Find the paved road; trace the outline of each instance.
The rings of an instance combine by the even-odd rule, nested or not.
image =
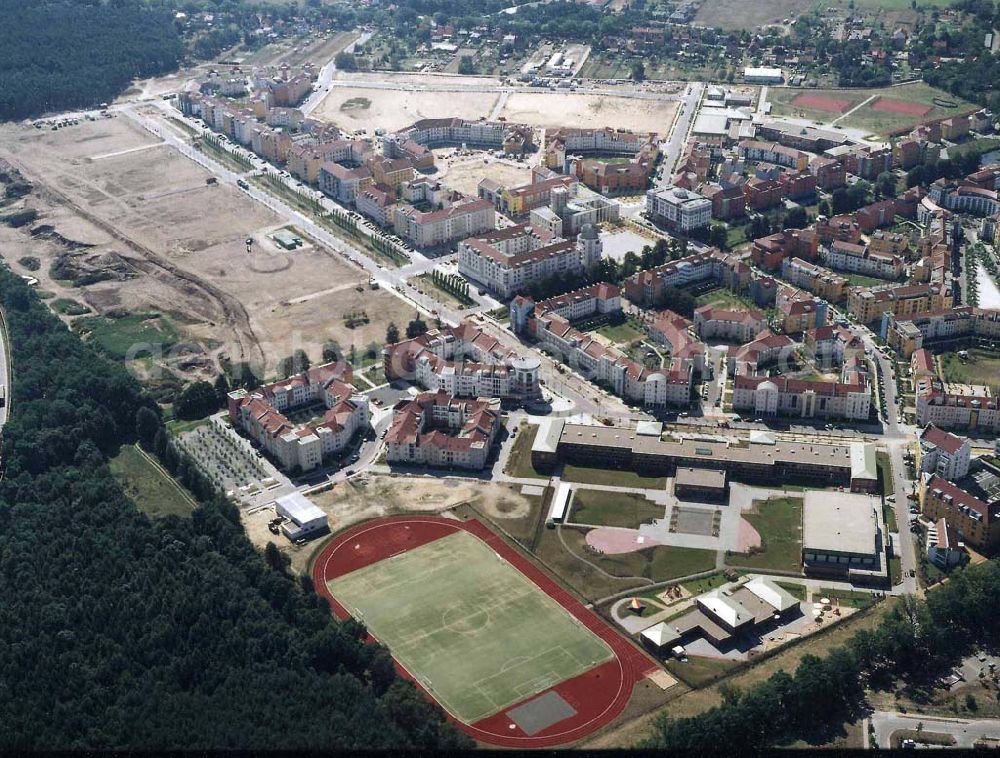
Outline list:
[[[985,719],[971,720],[942,718],[930,716],[877,711],[870,719],[875,729],[875,738],[880,749],[890,748],[890,739],[893,733],[903,730],[916,730],[918,724],[923,724],[923,731],[950,734],[955,738],[957,748],[971,748],[977,740],[984,736],[989,738],[1000,739],[1000,719]]]
[[[655,188],[659,189],[669,184],[685,145],[703,94],[706,86],[700,82],[693,82],[688,85],[687,89],[681,98],[681,109],[679,113],[668,138],[661,146],[663,157],[661,174],[655,182]]]
[[[312,92],[304,103],[300,106],[300,110],[307,116],[319,105],[326,96],[337,72],[335,59],[331,59],[320,71]],[[353,52],[357,46],[366,44],[373,35],[373,31],[365,31],[359,37],[345,48],[343,52]]]
[[[2,390],[3,404],[0,408],[0,428],[4,425],[8,417],[11,393],[11,378],[8,371],[8,366],[9,356],[7,342],[8,338],[6,326],[2,313],[0,313],[0,390]]]

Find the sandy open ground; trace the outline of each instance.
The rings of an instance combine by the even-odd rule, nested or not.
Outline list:
[[[554,92],[517,92],[510,95],[501,114],[509,121],[550,128],[564,126],[591,128],[607,127],[628,129],[634,131],[667,134],[678,111],[679,102]]]
[[[530,510],[530,502],[510,486],[487,482],[427,477],[371,475],[340,484],[325,492],[309,495],[309,499],[328,514],[331,531],[338,532],[355,523],[388,515],[419,512],[440,513],[463,504],[471,504],[502,524],[504,520],[523,518]],[[283,538],[277,538],[268,531],[266,523],[275,516],[273,506],[251,514],[242,514],[242,521],[252,542],[262,550],[270,540],[292,558],[292,569],[304,573],[310,558],[325,541],[320,539],[297,548]]]
[[[29,238],[27,228],[17,233],[28,243],[17,246],[15,261],[29,250],[44,261],[39,276],[42,287],[86,303],[99,313],[122,306],[130,311],[152,309],[174,316],[184,337],[201,340],[232,357],[264,362],[265,369],[300,346],[317,361],[323,343],[333,338],[345,348],[382,341],[390,319],[404,325],[413,311],[389,292],[368,290],[366,274],[336,254],[314,245],[289,253],[259,244],[247,255],[245,239],[272,230],[284,220],[232,186],[205,184],[210,173],[172,149],[158,144],[123,117],[84,123],[55,132],[12,126],[0,128],[0,156],[15,164],[39,187],[30,200],[39,207],[39,224],[52,224],[71,246],[39,244]],[[93,257],[110,253],[126,258],[127,278],[69,289],[47,277],[49,262],[68,249],[76,255]],[[345,315],[364,310],[371,322],[353,330],[345,327]],[[75,243],[97,246],[79,249]]]
[[[531,169],[528,161],[537,162],[537,156],[529,156],[525,161],[520,163],[512,159],[484,158],[484,153],[474,150],[471,155],[457,155],[454,149],[435,150],[438,171],[436,177],[449,187],[470,195],[476,196],[479,182],[485,178],[490,178],[507,187],[516,187],[529,183],[531,179]]]
[[[395,131],[424,118],[457,117],[475,120],[488,115],[500,94],[491,92],[412,91],[400,89],[391,89],[334,87],[312,115],[318,118],[329,121],[345,129],[368,129],[383,128],[389,131]]]

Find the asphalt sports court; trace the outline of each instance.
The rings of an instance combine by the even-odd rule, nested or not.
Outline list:
[[[457,719],[469,725],[591,669],[615,657],[611,647],[479,538],[465,531],[457,531],[327,581],[327,587],[335,600],[364,623],[373,636],[389,647],[394,657]]]

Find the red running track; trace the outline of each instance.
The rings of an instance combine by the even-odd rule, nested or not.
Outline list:
[[[503,747],[526,748],[549,748],[574,742],[610,723],[621,714],[630,699],[634,685],[655,668],[655,664],[601,618],[587,608],[497,535],[477,520],[463,522],[437,517],[412,516],[383,518],[361,524],[335,537],[318,555],[312,570],[316,591],[328,599],[336,616],[344,620],[350,614],[332,597],[326,582],[355,570],[461,530],[471,533],[487,544],[608,644],[615,654],[615,658],[551,688],[572,706],[577,714],[533,735],[527,735],[504,714],[521,704],[515,703],[492,716],[472,724],[466,724],[448,715],[455,724],[479,742]],[[432,698],[397,661],[397,670]],[[544,693],[540,692],[520,702],[526,702]]]

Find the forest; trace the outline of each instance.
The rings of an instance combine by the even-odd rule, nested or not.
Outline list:
[[[134,0],[0,0],[0,120],[24,118],[46,112],[96,106],[102,102],[112,100],[136,78],[148,77],[173,70],[182,56],[183,46],[168,8],[155,8]]]
[[[397,677],[387,650],[361,641],[365,629],[354,622],[337,623],[307,577],[293,580],[280,553],[272,548],[260,556],[245,537],[234,505],[208,495],[190,519],[171,517],[152,522],[123,495],[105,462],[122,444],[163,438],[158,409],[124,368],[97,355],[57,320],[20,278],[0,269],[0,299],[12,345],[12,416],[3,429],[0,504],[4,526],[0,540],[0,750],[35,749],[429,749],[467,747],[469,743],[412,685]]]

